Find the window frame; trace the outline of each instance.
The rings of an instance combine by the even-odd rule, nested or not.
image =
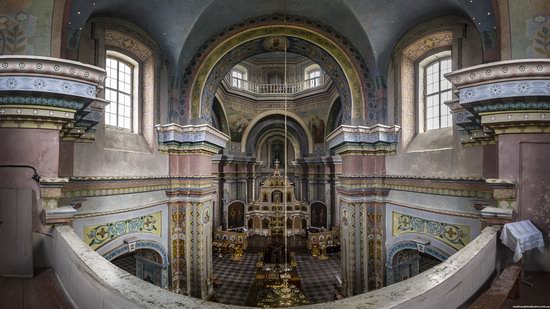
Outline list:
[[[141,119],[140,114],[141,109],[140,102],[141,81],[140,72],[140,62],[139,62],[129,55],[118,50],[112,49],[107,49],[105,55],[105,67],[107,70],[107,61],[109,58],[113,59],[130,67],[131,71],[131,82],[130,86],[131,90],[130,97],[130,128],[123,127],[118,125],[120,101],[117,101],[117,109],[116,111],[117,125],[107,124],[107,113],[104,113],[105,117],[104,123],[107,128],[117,130],[140,134]],[[109,87],[105,83],[105,94],[108,89],[116,92],[118,97],[119,93],[129,94],[119,90],[117,84],[117,89]],[[118,81],[118,75],[120,71],[117,64],[117,83]]]
[[[417,123],[417,127],[418,133],[423,133],[436,130],[448,128],[453,126],[453,120],[449,110],[449,125],[441,128],[441,110],[444,105],[448,108],[440,99],[439,105],[438,128],[428,129],[427,112],[428,107],[427,80],[427,71],[428,67],[436,62],[439,62],[439,69],[441,66],[441,61],[450,60],[450,71],[452,71],[453,62],[451,49],[446,48],[441,49],[435,49],[430,53],[421,58],[416,61],[415,70],[415,80],[417,92],[417,102],[416,106],[418,118]],[[447,90],[441,91],[441,79],[439,79],[438,92],[434,92],[429,96],[436,94],[441,98],[441,94],[445,92],[450,91],[451,96],[450,101],[453,97],[453,85]]]
[[[306,82],[305,87],[306,89],[310,89],[315,88],[321,86],[321,79],[323,72],[322,73],[322,68],[317,64],[315,63],[308,66],[304,69],[304,81]],[[313,73],[317,73],[318,71],[318,76],[312,77],[314,78],[318,78],[316,77],[320,78],[312,82],[310,75]]]
[[[230,73],[231,81],[231,86],[235,88],[244,89],[248,80],[248,70],[244,67],[241,65],[236,65],[231,69]],[[235,78],[234,73],[240,74],[242,76],[240,77],[236,77]],[[233,79],[236,78],[235,80]]]

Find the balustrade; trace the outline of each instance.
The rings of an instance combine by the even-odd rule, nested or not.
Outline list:
[[[325,78],[322,76],[304,80],[297,83],[289,84],[261,84],[227,75],[224,80],[228,86],[232,88],[255,94],[263,95],[280,94],[296,94],[310,90],[317,89],[325,84]]]

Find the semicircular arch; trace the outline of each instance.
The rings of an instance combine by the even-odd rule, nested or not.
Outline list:
[[[246,128],[242,136],[241,148],[241,152],[247,152],[247,144],[250,134],[255,127],[262,121],[266,118],[273,116],[283,116],[285,115],[295,121],[303,131],[306,137],[307,141],[307,153],[302,151],[302,155],[306,155],[308,153],[313,153],[313,138],[304,121],[296,114],[289,111],[267,111],[258,115],[250,121],[249,125]]]
[[[255,41],[261,42],[263,39],[277,37],[295,38],[302,43],[295,46],[308,45],[308,48],[317,48],[321,59],[334,59],[329,67],[321,65],[326,72],[341,70],[343,78],[334,79],[341,84],[340,91],[347,88],[347,93],[341,93],[343,100],[346,95],[349,102],[346,106],[346,123],[361,124],[368,114],[368,121],[373,121],[376,114],[373,106],[373,113],[367,112],[368,101],[374,100],[373,83],[367,68],[361,56],[345,38],[332,29],[317,22],[313,22],[301,17],[276,18],[270,16],[254,18],[249,21],[254,27],[247,27],[242,23],[229,27],[210,40],[199,51],[186,70],[183,80],[181,96],[178,107],[170,111],[176,114],[179,110],[184,122],[200,121],[209,122],[210,102],[219,82],[236,63],[219,62],[233,50],[240,46]],[[260,52],[248,45],[245,51],[251,48],[251,55]],[[224,66],[223,70],[214,70],[220,63]],[[319,59],[311,59],[319,64]],[[235,55],[231,54],[233,60]]]

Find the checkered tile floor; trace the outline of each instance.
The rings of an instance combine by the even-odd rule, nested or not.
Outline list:
[[[329,254],[329,259],[325,261],[321,261],[318,257],[314,257],[309,254],[296,255],[296,260],[298,263],[298,273],[299,273],[303,290],[310,303],[317,303],[330,301],[335,299],[335,294],[336,290],[335,285],[336,279],[336,275],[341,276],[340,268],[341,266],[340,254]]]
[[[245,252],[240,261],[230,261],[228,254],[220,258],[215,253],[213,257],[213,265],[214,273],[221,283],[221,285],[214,288],[216,301],[224,304],[245,305],[250,289],[254,282],[256,271],[256,263],[260,257],[257,254]]]
[[[220,303],[238,305],[245,305],[251,289],[253,285],[256,271],[256,263],[259,257],[256,253],[245,252],[240,261],[231,261],[228,255],[219,258],[216,253],[213,257],[213,263],[214,273],[221,284],[215,287],[215,300]],[[334,300],[336,290],[335,287],[335,276],[340,274],[340,254],[335,254],[329,255],[329,260],[322,261],[317,257],[313,257],[308,253],[296,254],[296,259],[298,263],[298,272],[300,276],[302,288],[310,303],[319,303]]]

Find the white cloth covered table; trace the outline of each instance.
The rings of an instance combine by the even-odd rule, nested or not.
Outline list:
[[[514,262],[518,262],[522,257],[524,252],[532,249],[537,248],[542,252],[544,247],[544,242],[542,234],[529,220],[522,221],[505,224],[500,237],[502,243],[514,251]]]

